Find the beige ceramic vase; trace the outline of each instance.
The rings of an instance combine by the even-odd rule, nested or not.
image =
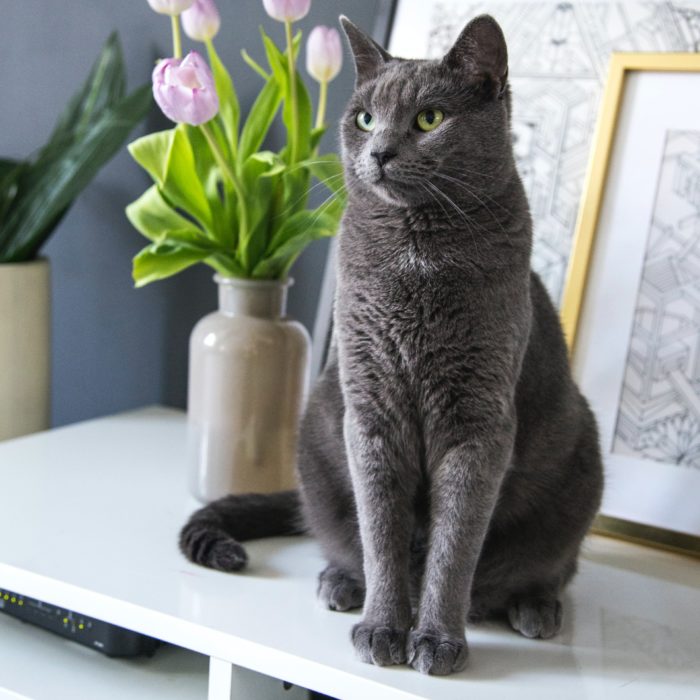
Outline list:
[[[43,430],[49,428],[50,392],[50,267],[47,259],[40,259],[30,262],[0,264],[0,441]]]
[[[292,282],[245,280],[215,276],[219,289],[219,310],[204,317],[194,328],[190,340],[188,407],[190,490],[197,499],[207,502],[231,493],[272,492],[294,487],[297,434],[308,387],[310,338],[302,325],[285,317],[287,289]]]

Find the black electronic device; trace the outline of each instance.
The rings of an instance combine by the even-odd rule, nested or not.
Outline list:
[[[24,622],[32,624],[79,643],[96,649],[110,657],[132,657],[153,654],[160,642],[142,634],[90,617],[7,590],[0,587],[0,612],[4,612]]]

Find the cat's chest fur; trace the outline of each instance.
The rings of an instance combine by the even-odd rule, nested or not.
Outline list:
[[[363,372],[368,371],[378,377],[384,376],[394,382],[403,380],[413,384],[440,371],[440,364],[446,356],[456,353],[467,355],[470,347],[483,345],[483,322],[494,301],[483,294],[488,281],[479,263],[479,251],[472,250],[464,232],[424,219],[414,220],[397,217],[384,225],[362,226],[349,222],[344,226],[339,245],[337,320],[340,340],[350,361]]]

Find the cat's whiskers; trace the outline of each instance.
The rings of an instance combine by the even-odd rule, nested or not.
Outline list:
[[[482,205],[482,206],[500,228],[502,233],[507,233],[501,221],[481,198],[463,183],[455,178],[439,173],[434,173],[435,176],[456,184]]]
[[[418,182],[418,184],[437,205],[438,205],[445,215],[446,219],[451,223],[451,217],[449,213],[440,200],[430,190],[426,185],[425,182]]]
[[[330,189],[332,189],[327,183],[344,177],[342,173],[338,173],[327,178],[322,179],[310,188],[293,202],[283,211],[276,214],[274,218],[278,218],[286,216],[295,208],[297,204],[309,196],[314,190],[323,185],[324,185]],[[334,194],[338,194],[346,191],[346,184],[336,192],[334,190]]]
[[[464,222],[476,249],[479,250],[479,246],[471,224],[476,224],[478,227],[478,222],[473,221],[451,198],[433,183],[426,179],[425,184],[436,193],[444,198],[457,212]]]
[[[442,163],[438,169],[462,174],[463,173],[467,173],[472,174],[476,176],[494,180],[494,179],[498,179],[498,176],[482,172],[467,168],[463,166],[451,166],[447,164]]]
[[[320,216],[324,214],[332,205],[337,197],[340,195],[340,191],[333,191],[316,209],[316,214],[310,225],[310,227],[314,225]]]
[[[516,216],[513,212],[505,207],[493,197],[482,191],[479,194],[497,206],[505,213],[512,216]],[[475,196],[472,190],[467,189],[467,184],[464,180],[447,175],[442,172],[441,176],[460,186],[467,190],[472,196]],[[456,172],[472,172],[465,169],[451,168],[442,168],[445,170]],[[440,174],[439,172],[434,174]]]

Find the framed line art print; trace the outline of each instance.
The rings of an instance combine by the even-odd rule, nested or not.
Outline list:
[[[606,486],[597,530],[700,556],[700,54],[617,53],[612,56],[580,211],[561,312],[576,379],[597,416],[606,471]]]

